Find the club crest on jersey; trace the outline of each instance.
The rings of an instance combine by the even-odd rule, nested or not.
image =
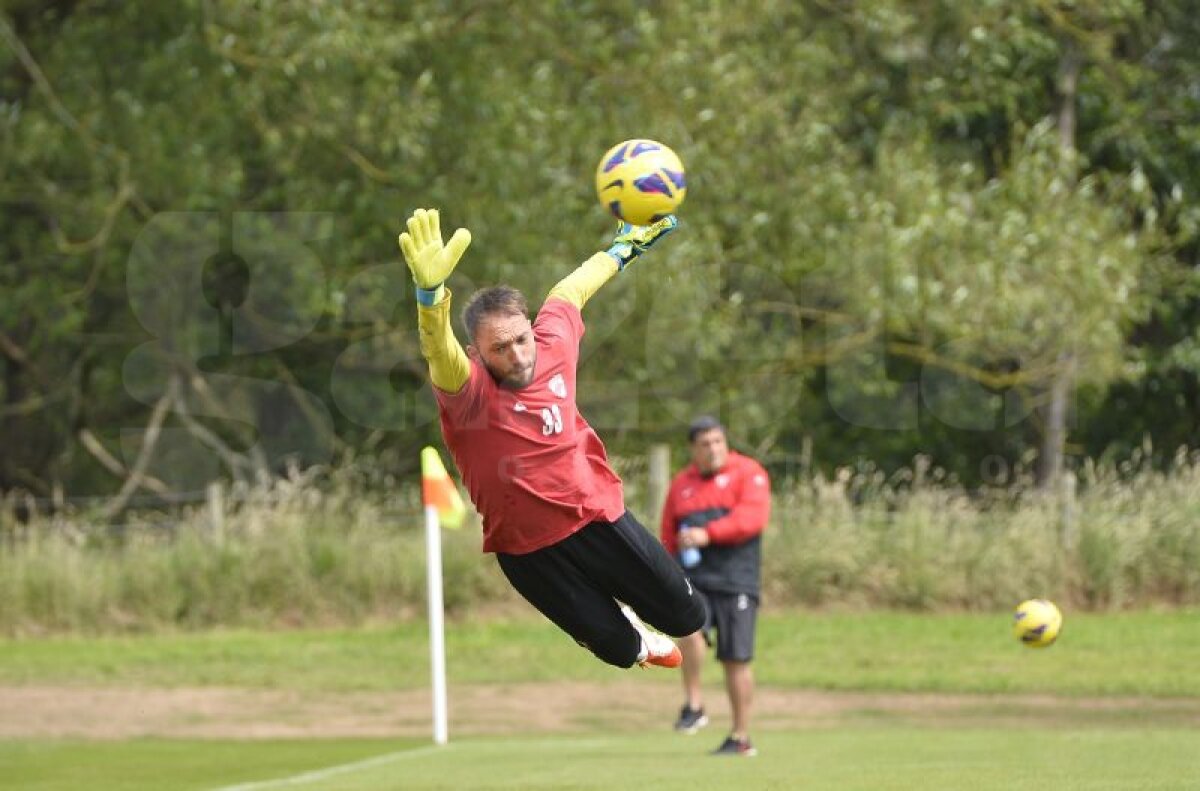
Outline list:
[[[514,404],[513,409],[516,412],[526,412],[527,410],[526,405],[519,401]]]
[[[728,476],[724,474],[721,474],[716,476],[714,480],[715,483],[718,488],[724,488],[728,485],[729,481]]]
[[[552,393],[559,398],[565,398],[567,393],[564,376],[560,373],[555,375],[549,380],[548,387]]]

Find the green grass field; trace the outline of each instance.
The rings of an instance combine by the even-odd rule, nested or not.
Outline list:
[[[1008,615],[879,613],[829,614],[802,612],[770,612],[760,620],[756,673],[761,684],[824,689],[1002,693],[1019,692],[1076,695],[1117,694],[1200,697],[1200,611],[1068,614],[1061,641],[1048,650],[1026,649],[1010,637]],[[65,683],[132,684],[156,686],[219,685],[259,688],[378,690],[425,687],[429,680],[427,630],[423,622],[374,629],[279,632],[220,632],[92,638],[64,637],[30,640],[0,640],[0,684]],[[608,681],[624,673],[593,660],[562,633],[536,616],[454,622],[447,626],[448,675],[453,683],[510,683],[544,680]]]
[[[1023,648],[1008,635],[1006,615],[823,614],[779,612],[763,617],[757,671],[763,697],[799,690],[832,690],[831,695],[868,695],[841,715],[802,724],[764,718],[754,735],[762,754],[752,760],[718,759],[704,755],[723,736],[721,718],[698,737],[682,737],[668,731],[672,711],[614,711],[566,734],[515,721],[505,733],[469,735],[452,714],[450,746],[436,748],[423,738],[172,739],[20,738],[0,739],[0,789],[160,791],[214,789],[613,789],[745,789],[1188,789],[1200,786],[1200,612],[1068,615],[1060,644],[1042,652]],[[296,691],[312,695],[359,695],[425,687],[428,676],[426,632],[420,623],[358,631],[250,632],[0,641],[0,702],[5,688],[78,689],[223,688]],[[450,696],[481,686],[520,696],[522,687],[570,682],[606,690],[631,685],[674,701],[676,675],[665,671],[621,671],[604,667],[536,617],[456,622],[448,630]],[[912,696],[902,711],[874,711],[869,694]],[[933,705],[946,696],[980,696],[968,714]],[[719,671],[715,663],[705,671],[713,704],[721,699]],[[571,704],[551,697],[538,704],[551,709]]]
[[[611,789],[644,787],[669,791],[695,789],[783,789],[971,791],[1195,789],[1200,773],[1194,730],[1090,730],[1054,731],[1040,728],[972,729],[906,729],[867,727],[769,732],[759,735],[760,756],[746,760],[702,756],[698,739],[661,733],[605,733],[590,736],[466,739],[439,748],[396,741],[172,742],[7,744],[0,747],[0,787],[36,791],[67,789],[108,789],[112,791],[180,791],[300,788],[316,791],[415,791],[419,789]]]
[[[0,742],[0,788],[27,791],[65,791],[69,789],[103,789],[107,791],[155,791],[209,789],[266,777],[283,777],[357,761],[405,748],[416,749],[416,743],[400,741],[327,739],[317,741],[297,740],[279,741],[153,740],[80,742],[76,741]]]

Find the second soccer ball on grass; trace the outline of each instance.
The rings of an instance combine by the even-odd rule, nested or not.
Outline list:
[[[1062,614],[1054,603],[1044,599],[1032,599],[1021,603],[1015,610],[1013,618],[1013,631],[1015,636],[1028,646],[1037,648],[1050,646],[1058,638],[1063,622]]]

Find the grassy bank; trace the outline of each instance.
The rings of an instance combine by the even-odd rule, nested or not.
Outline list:
[[[778,481],[772,523],[765,539],[764,589],[771,605],[1000,612],[1031,596],[1050,596],[1071,610],[1200,605],[1200,468],[1194,458],[1181,458],[1171,471],[1085,468],[1075,496],[1047,495],[1019,482],[1001,489],[972,492],[911,470],[888,478],[869,469],[822,478]],[[182,628],[349,625],[406,619],[422,611],[425,591],[424,542],[415,490],[379,478],[344,472],[279,481],[267,487],[230,492],[217,510],[207,505],[126,518],[123,525],[100,524],[70,512],[19,523],[0,508],[0,634],[133,632]],[[490,558],[479,554],[479,525],[470,523],[463,531],[444,531],[445,601],[450,612],[519,604]],[[641,499],[635,481],[628,502],[637,509]]]

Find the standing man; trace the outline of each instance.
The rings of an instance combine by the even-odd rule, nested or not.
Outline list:
[[[524,295],[509,286],[497,286],[477,291],[467,302],[462,317],[470,344],[464,351],[451,330],[451,294],[444,284],[470,243],[470,232],[460,228],[444,246],[437,211],[418,209],[398,240],[416,285],[421,352],[428,362],[445,440],[483,523],[483,550],[496,554],[499,566],[514,588],[545,616],[601,660],[623,668],[638,664],[678,667],[683,658],[672,639],[646,628],[637,615],[667,634],[683,637],[701,628],[705,607],[667,552],[624,506],[621,481],[608,464],[603,443],[579,412],[576,403],[576,369],[584,327],[580,309],[600,287],[678,225],[673,215],[648,226],[621,225],[611,247],[592,256],[553,288],[531,324]]]
[[[708,617],[702,631],[681,640],[683,682],[686,700],[674,728],[690,735],[708,723],[702,702],[700,676],[707,646],[712,644],[712,630],[716,631],[716,656],[722,663],[733,715],[732,732],[713,754],[751,756],[757,753],[748,736],[754,684],[751,666],[760,589],[761,535],[770,517],[770,490],[768,474],[757,461],[729,449],[724,429],[714,417],[698,417],[687,431],[692,463],[674,477],[665,502],[661,522],[661,542],[680,562],[697,592],[706,599]]]

